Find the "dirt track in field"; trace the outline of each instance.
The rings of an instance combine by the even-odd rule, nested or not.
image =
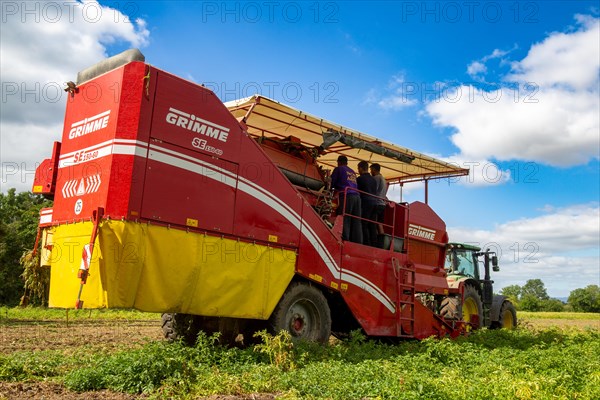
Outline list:
[[[7,354],[17,351],[60,350],[68,351],[83,346],[100,347],[108,351],[136,347],[148,342],[162,339],[160,320],[140,321],[111,320],[107,321],[98,320],[82,321],[75,321],[68,324],[64,321],[4,321],[0,325],[0,353]]]
[[[148,397],[141,395],[131,395],[104,390],[100,391],[79,393],[73,392],[58,384],[54,383],[39,382],[31,383],[12,383],[0,382],[0,400],[42,399],[47,400],[122,400],[144,399]],[[203,400],[273,400],[277,397],[272,394],[252,394],[243,396],[217,395],[205,398]]]
[[[18,382],[14,383],[0,382],[0,400],[41,399],[48,400],[124,400],[143,399],[148,397],[141,395],[132,395],[104,390],[92,392],[87,392],[79,393],[73,392],[58,384],[45,382],[25,383]],[[272,394],[251,394],[243,396],[217,395],[203,398],[205,400],[273,400],[277,397]]]
[[[0,399],[39,399],[56,400],[60,399],[73,400],[105,400],[125,400],[143,398],[139,396],[135,396],[112,392],[104,390],[101,391],[78,393],[70,391],[63,386],[55,383],[38,382],[32,383],[24,383],[18,382],[14,383],[0,382]]]

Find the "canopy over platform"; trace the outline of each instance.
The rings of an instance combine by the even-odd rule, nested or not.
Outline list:
[[[321,146],[322,154],[317,159],[318,164],[325,168],[331,169],[337,166],[337,157],[342,154],[347,157],[352,168],[356,168],[356,164],[361,160],[381,164],[381,174],[391,183],[401,183],[468,175],[469,170],[432,157],[376,138],[309,114],[289,106],[259,95],[224,103],[235,117],[244,121],[250,135],[258,137],[274,137],[280,139],[293,136],[301,140],[302,144],[309,148],[317,148]]]

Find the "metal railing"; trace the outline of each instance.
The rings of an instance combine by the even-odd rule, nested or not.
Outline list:
[[[340,214],[343,218],[343,221],[347,217],[359,220],[361,223],[373,223],[381,226],[385,229],[386,227],[391,233],[391,241],[389,250],[394,250],[394,240],[396,237],[396,229],[395,224],[397,211],[399,208],[408,210],[408,206],[405,204],[397,203],[389,200],[385,197],[374,195],[370,193],[359,190],[355,188],[346,187],[343,192],[344,199],[343,204],[342,213]],[[381,222],[376,220],[365,218],[352,214],[347,213],[346,210],[348,194],[349,189],[357,192],[360,197],[361,195],[361,202],[364,195],[374,198],[376,200],[382,200],[386,202],[386,204],[392,203],[394,204],[391,224],[387,224],[382,221]],[[408,246],[404,242],[403,247],[403,251]]]

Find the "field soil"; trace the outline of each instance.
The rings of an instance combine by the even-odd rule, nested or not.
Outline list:
[[[78,393],[70,391],[60,384],[47,382],[34,382],[30,383],[12,382],[0,382],[0,399],[41,399],[56,400],[60,399],[71,400],[105,400],[126,400],[143,398],[143,396],[111,392],[106,390],[91,392]]]
[[[92,349],[100,347],[105,351],[115,351],[134,347],[138,347],[147,342],[162,339],[162,334],[159,320],[142,321],[138,320],[131,321],[123,320],[104,320],[74,321],[67,324],[66,321],[35,321],[19,320],[4,322],[0,326],[0,352],[5,354],[18,351],[53,350],[62,350],[66,352],[82,346],[92,347]]]
[[[16,382],[14,383],[0,382],[0,399],[14,400],[31,399],[57,400],[61,399],[70,400],[124,400],[143,399],[148,397],[143,395],[135,395],[113,392],[106,390],[79,393],[71,391],[59,384],[46,382],[38,382],[26,383]],[[217,395],[204,398],[203,400],[274,400],[277,395],[269,394],[251,394],[241,396]]]

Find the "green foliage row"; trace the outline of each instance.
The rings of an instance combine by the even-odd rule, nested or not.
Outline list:
[[[459,340],[435,339],[386,344],[366,339],[356,331],[350,339],[326,346],[308,343],[293,344],[288,335],[282,334],[275,337],[262,333],[264,344],[244,349],[217,346],[215,338],[200,335],[196,347],[187,347],[180,343],[154,342],[142,348],[111,354],[88,354],[84,356],[61,357],[59,352],[18,353],[0,357],[0,380],[54,379],[77,391],[108,389],[131,393],[146,393],[155,398],[188,398],[221,394],[277,393],[279,398],[296,399],[439,399],[458,398],[481,399],[600,399],[600,335],[599,331],[571,332],[553,329],[536,331],[521,328],[516,330],[482,330]]]

